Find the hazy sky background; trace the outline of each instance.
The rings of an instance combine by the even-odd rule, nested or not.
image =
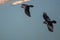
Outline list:
[[[0,5],[0,40],[60,40],[60,0],[31,0],[31,1],[26,3],[26,4],[30,4],[34,5],[34,8],[30,8],[31,16],[32,17],[29,17],[24,13],[24,9],[20,7],[22,5],[17,5],[15,6],[11,5],[11,3],[10,2],[3,5]],[[44,22],[42,21],[44,21],[42,16],[43,14],[43,12],[47,12],[47,13],[52,20],[56,20],[57,22],[57,24],[54,24],[54,32],[49,32],[46,25],[42,23]],[[15,0],[13,0],[13,1],[14,1]]]

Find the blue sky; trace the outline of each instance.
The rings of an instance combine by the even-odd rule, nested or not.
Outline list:
[[[7,3],[3,5],[0,5],[0,40],[60,40],[60,24],[59,26],[60,22],[60,0],[37,0],[39,1],[35,0],[31,0],[31,1],[26,3],[26,4],[30,4],[34,5],[34,8],[30,8],[31,16],[32,17],[27,17],[29,16],[25,15],[24,11],[25,10],[20,7],[22,5],[18,5],[14,6],[10,4],[12,3]],[[47,12],[47,13],[52,20],[56,20],[57,22],[57,24],[54,24],[54,32],[49,32],[46,25],[44,23],[43,25],[43,21],[44,21],[42,16],[43,12]]]

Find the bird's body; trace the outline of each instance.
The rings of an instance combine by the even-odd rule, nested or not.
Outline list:
[[[48,30],[51,32],[53,32],[53,23],[57,23],[56,22],[54,19],[52,22],[48,15],[44,12],[43,15],[44,21],[45,19],[44,23],[47,24]]]
[[[20,7],[24,8],[25,12],[25,14],[30,17],[31,17],[30,13],[30,9],[29,11],[30,7],[33,7],[33,5],[22,4],[22,6]]]

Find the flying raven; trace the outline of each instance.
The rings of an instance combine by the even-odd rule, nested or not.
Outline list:
[[[31,17],[30,10],[29,11],[30,7],[35,7],[32,5],[24,4],[23,3],[21,7],[24,8],[25,12],[26,15],[30,17]]]
[[[47,24],[48,30],[51,32],[53,32],[53,22],[55,25],[56,21],[55,20],[51,21],[51,20],[45,11],[43,14],[43,17],[45,21],[42,23]]]

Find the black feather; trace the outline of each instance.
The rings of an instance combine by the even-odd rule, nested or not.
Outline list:
[[[53,32],[53,25],[51,21],[49,21],[47,25],[49,26],[47,26],[49,31],[52,32]]]
[[[33,5],[29,5],[31,7],[35,7]]]
[[[57,23],[54,19],[52,22],[53,23],[55,23],[53,24]]]
[[[21,7],[24,8],[25,12],[26,15],[30,17],[31,17],[30,12],[30,7],[35,7],[32,5],[24,4],[23,3]]]
[[[30,17],[31,17],[29,9],[29,7],[26,7],[25,10],[25,14]]]

